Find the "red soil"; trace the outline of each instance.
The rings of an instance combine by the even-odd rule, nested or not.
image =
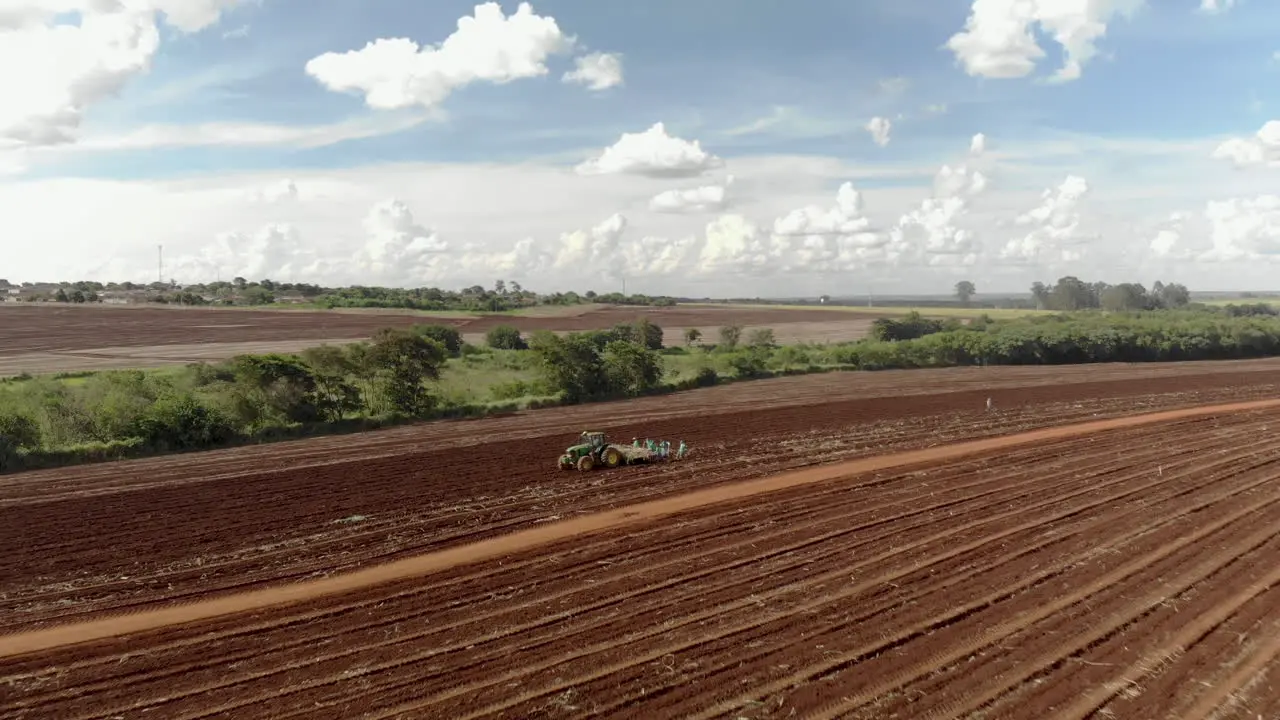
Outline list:
[[[42,352],[68,352],[98,348],[297,340],[364,339],[380,328],[435,323],[457,326],[463,333],[482,333],[498,325],[512,325],[524,331],[545,330],[568,331],[601,329],[647,317],[660,326],[682,327],[722,325],[735,322],[745,325],[760,325],[836,321],[845,317],[837,311],[822,310],[692,307],[603,307],[560,317],[544,317],[493,315],[466,317],[390,312],[340,312],[148,307],[78,306],[0,303],[0,357]],[[851,322],[866,318],[850,317]]]
[[[199,716],[270,717],[792,717],[1087,717],[1162,717],[1229,703],[1240,718],[1273,711],[1280,696],[1265,680],[1277,657],[1274,553],[1280,549],[1280,444],[1274,443],[1276,365],[1032,369],[808,377],[623,404],[551,411],[480,422],[434,424],[364,435],[0,478],[0,625],[0,715],[7,717]],[[553,470],[558,449],[589,422],[614,433],[689,438],[697,453],[685,464],[580,475]],[[1160,418],[1108,419],[1147,410],[1267,397],[1252,410],[1200,409]],[[989,395],[998,411],[981,412]]]

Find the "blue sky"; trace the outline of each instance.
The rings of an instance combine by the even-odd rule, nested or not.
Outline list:
[[[193,274],[207,268],[211,245],[234,257],[274,225],[292,227],[294,244],[323,259],[411,241],[452,227],[451,253],[490,253],[489,260],[424,258],[419,276],[393,278],[399,284],[461,284],[504,252],[514,273],[532,259],[506,248],[529,236],[540,244],[542,261],[560,254],[574,231],[586,234],[617,212],[626,217],[624,236],[596,238],[662,286],[678,287],[685,275],[630,247],[647,237],[690,238],[705,258],[715,211],[740,217],[750,240],[735,236],[736,260],[698,282],[735,285],[734,272],[765,289],[804,287],[806,271],[922,287],[938,284],[938,274],[979,272],[1012,286],[1092,260],[1081,272],[1097,272],[1122,260],[1133,273],[1153,272],[1145,245],[1177,213],[1186,214],[1178,250],[1162,253],[1158,270],[1179,257],[1183,268],[1216,242],[1206,203],[1255,198],[1274,182],[1274,170],[1235,167],[1209,155],[1231,137],[1247,140],[1278,116],[1280,4],[1247,0],[1214,15],[1197,10],[1200,0],[1104,0],[1092,6],[1134,10],[1087,17],[1107,27],[1076,80],[1047,82],[1066,56],[1044,23],[1030,26],[1044,54],[1034,72],[1017,78],[973,75],[947,45],[973,15],[1000,4],[984,0],[808,1],[656,0],[634,3],[543,0],[532,10],[578,40],[572,51],[548,55],[543,76],[463,84],[433,107],[370,108],[360,92],[333,92],[305,70],[316,56],[358,50],[374,39],[403,37],[425,46],[445,40],[476,2],[389,0],[190,0],[221,11],[214,22],[180,29],[154,14],[160,44],[142,71],[122,76],[117,90],[85,100],[73,142],[55,147],[20,145],[11,151],[19,169],[0,182],[0,207],[6,191],[27,206],[44,186],[105,193],[147,192],[186,207],[196,193],[295,182],[294,206],[208,209],[212,225],[182,231]],[[659,122],[678,141],[695,141],[723,162],[675,182],[627,170],[592,179],[573,174],[576,164]],[[592,199],[576,209],[480,225],[492,180],[476,179],[475,210],[432,207],[448,172],[475,174],[480,167],[517,185],[520,178]],[[778,223],[789,213],[812,207],[811,220],[838,205],[836,190],[846,181],[857,187],[880,240],[846,231],[817,259],[776,240]],[[938,191],[930,179],[943,163],[983,172],[990,182],[952,214],[930,220],[923,202]],[[649,213],[648,199],[661,191],[721,184],[729,173],[741,198],[704,212]],[[622,61],[623,84],[597,91],[560,80],[576,58],[590,52],[617,53]],[[22,264],[39,273],[132,272],[125,228],[111,250],[75,266],[28,255]],[[1073,175],[1087,179],[1089,202],[1069,198],[1072,217],[1053,227],[1019,219]],[[342,185],[346,174],[364,179],[346,221],[307,203],[304,178]],[[1037,232],[1036,247],[1056,242],[1078,248],[1022,264],[1001,256],[1001,248]],[[393,200],[410,209],[408,224],[382,234],[369,228],[374,204]],[[1254,229],[1241,240],[1257,258],[1280,240]],[[893,123],[888,144],[876,144],[864,125],[875,116]],[[1076,218],[1083,238],[1126,235],[1126,249],[1069,238]],[[982,160],[964,152],[977,132],[989,139]],[[44,18],[46,24],[80,22],[72,13]],[[1038,0],[1049,12],[1080,3]],[[277,140],[248,143],[243,139],[268,130]],[[774,247],[749,263],[751,244]],[[379,177],[410,177],[398,189]],[[51,0],[18,0],[33,7],[58,5]],[[1224,283],[1239,276],[1218,265]]]

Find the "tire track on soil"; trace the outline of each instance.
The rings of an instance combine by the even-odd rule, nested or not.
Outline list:
[[[765,623],[793,621],[800,615],[838,599],[852,598],[883,583],[905,578],[915,573],[923,571],[929,567],[954,558],[958,554],[948,553],[942,556],[935,556],[924,562],[918,561],[907,569],[885,576],[879,576],[863,582],[855,587],[807,601],[795,607],[772,613],[760,622],[750,622],[717,629],[714,633],[702,635],[692,640],[682,641],[675,645],[668,645],[648,653],[639,661],[610,665],[607,672],[595,672],[560,682],[550,687],[529,693],[517,700],[497,706],[487,708],[484,712],[476,713],[475,717],[513,707],[518,703],[526,701],[590,681],[608,676],[609,683],[617,682],[617,672],[666,655],[672,655],[715,640],[742,633]],[[1130,540],[1211,505],[1241,494],[1267,482],[1263,479],[1244,488],[1236,488],[1228,492],[1217,494],[1212,498],[1189,508],[1178,507],[1179,514],[1146,526],[1136,533],[1125,536],[1124,540]],[[740,650],[731,653],[731,663],[740,668],[774,650],[774,648],[764,650],[755,650],[751,655],[743,655]],[[794,642],[784,628],[775,628],[776,632],[765,633],[766,637],[782,638],[780,647],[785,648]],[[854,570],[856,566],[851,566],[823,577],[824,582],[836,580]],[[557,661],[545,663],[547,668],[555,667],[558,675],[563,676],[563,664],[568,658],[561,656]],[[1060,542],[1062,538],[1054,536],[1033,546],[1035,550]],[[618,643],[601,643],[599,647],[592,648],[591,651],[607,651]],[[653,692],[662,688],[648,684],[646,688],[646,696],[651,698]],[[1068,561],[1053,566],[1062,569],[1069,567],[1078,557]],[[974,542],[965,551],[975,550],[980,546],[990,542]],[[1083,557],[1096,552],[1096,547],[1090,546],[1085,549]],[[1060,512],[1061,517],[1079,514],[1079,510]],[[864,619],[871,617],[879,610],[873,610],[858,616]],[[652,635],[661,634],[673,626],[669,621],[665,627]],[[1020,577],[1011,578],[1010,582],[1027,582],[1026,578]],[[1194,467],[1180,474],[1186,476],[1194,474]],[[1110,503],[1114,498],[1108,498],[1093,506]],[[522,673],[517,671],[504,679],[512,679]],[[468,691],[480,689],[484,686],[471,686]],[[875,564],[880,565],[883,558],[875,558]],[[802,624],[807,628],[811,623],[806,619]],[[804,639],[810,643],[814,638],[810,635]],[[947,608],[950,604],[943,601],[942,605]],[[1203,487],[1211,485],[1213,481],[1208,481]],[[733,642],[734,647],[739,646],[741,642]],[[950,579],[943,575],[943,583]],[[716,613],[708,613],[706,617],[712,617]],[[648,636],[642,636],[635,639],[644,639]],[[1011,535],[1002,533],[1006,538]],[[652,708],[646,705],[646,711]],[[1015,556],[1025,553],[1017,552]],[[633,641],[628,637],[627,642]]]
[[[618,604],[625,600],[672,586],[677,586],[694,578],[720,573],[729,568],[758,562],[767,557],[788,554],[803,546],[813,546],[833,537],[853,534],[859,530],[889,523],[928,510],[927,508],[870,521],[860,526],[844,528],[821,537],[807,539],[793,545],[774,549],[765,556],[754,556],[680,578],[672,578],[630,593],[607,595],[605,600],[591,606],[574,603],[574,610],[563,613],[564,616],[582,615],[600,607]],[[403,636],[378,646],[399,645],[410,643],[419,644],[428,637],[469,625],[492,620],[496,622],[497,618],[537,604],[545,604],[549,600],[582,592],[580,589],[536,598],[513,608],[505,608],[489,615],[467,615],[460,622],[443,626],[435,625],[425,633],[411,636]],[[859,506],[862,501],[858,498],[847,498],[844,505],[833,505],[824,501],[826,495],[836,496],[847,495],[851,490],[889,485],[898,481],[902,476],[894,476],[887,478],[878,479],[850,488],[834,488],[826,493],[806,495],[806,500],[818,506],[816,510],[805,509],[796,513],[824,513],[827,517],[821,518],[814,523],[838,521],[847,522],[849,517],[844,511],[846,506]],[[554,623],[560,616],[540,617],[535,622],[516,627],[506,626],[504,630],[491,636],[469,639],[455,646],[436,647],[432,654],[442,654],[510,635],[540,626]],[[302,666],[291,663],[288,667],[277,667],[265,673],[237,676],[231,679],[223,672],[218,672],[219,683],[184,689],[184,694],[206,693],[228,685],[261,679],[272,674],[295,671]],[[850,551],[849,545],[829,550],[815,558],[797,558],[782,567],[797,567],[814,563]],[[367,645],[351,647],[336,654],[310,658],[305,665],[314,665],[378,647]],[[1114,469],[1130,468],[1143,460],[1142,456],[1131,456],[1125,459],[1112,459],[1094,464],[1099,467],[1110,467]],[[967,500],[989,496],[1002,490],[998,487],[996,490],[938,503],[931,509],[940,509]],[[891,507],[895,505],[911,505],[918,497],[934,495],[934,491],[929,490],[912,497],[899,498],[885,504],[881,507]],[[285,654],[290,647],[305,645],[310,641],[302,637],[293,644],[270,643],[274,652]],[[904,529],[889,529],[885,534],[862,539],[854,547],[873,543],[887,536],[899,535]],[[1061,484],[1085,485],[1087,490],[1095,491],[1103,487],[1086,478],[1078,478],[1071,482]],[[968,484],[974,486],[1002,485],[1002,477],[996,476]],[[1076,464],[1069,468],[1064,468],[1063,476],[1079,475],[1091,467]],[[344,628],[345,646],[352,646],[354,642],[353,634],[362,628]],[[1047,448],[1040,448],[1025,453],[1026,462],[1035,458],[1044,459],[1043,454]],[[451,580],[446,584],[452,584],[470,579],[485,578],[492,574],[491,569],[466,578]],[[748,584],[757,578],[745,577],[737,580],[730,585],[716,588],[721,590]],[[374,625],[383,625],[404,620],[404,616],[385,617],[385,613]],[[764,537],[754,536],[735,544],[741,546],[752,546],[763,541]],[[230,662],[238,662],[241,658],[223,653],[218,656],[220,665]],[[802,534],[804,527],[797,527],[777,532],[775,536]],[[165,675],[191,671],[196,668],[189,666],[185,668],[170,667],[166,670]],[[1042,496],[1049,488],[1039,487],[1025,491],[1026,495],[1038,494]],[[255,643],[245,653],[261,656],[260,643]],[[653,573],[658,569],[650,562],[646,562],[640,573]],[[617,576],[607,576],[594,580],[601,583],[626,577],[624,573]],[[679,564],[691,562],[691,557],[677,555],[677,559],[668,564]],[[281,624],[296,624],[300,619],[296,616],[275,621]],[[175,696],[164,698],[153,698],[148,702],[152,705],[173,700]],[[1124,444],[1124,438],[1114,438],[1106,447],[1117,447]],[[775,580],[779,569],[758,572]],[[643,617],[644,609],[628,609],[629,615]],[[85,692],[93,689],[78,682],[75,692]],[[656,547],[646,543],[640,539],[641,553]],[[694,588],[690,592],[704,595],[712,589]],[[1064,457],[1070,450],[1070,443],[1063,443],[1061,451]],[[611,539],[601,541],[602,546],[612,546],[617,542]],[[1001,502],[1008,502],[1022,496],[1010,497],[1006,495],[1001,498]],[[207,645],[211,638],[206,634],[199,638],[202,643]],[[970,512],[981,512],[990,506],[977,506]],[[149,652],[154,655],[160,648],[149,644]],[[1162,451],[1149,451],[1154,456],[1167,456]],[[1187,455],[1195,452],[1194,446],[1183,449]],[[125,682],[125,678],[113,678],[109,683]],[[954,486],[949,485],[951,491],[963,489],[964,485]],[[864,508],[864,513],[869,514],[880,508]],[[113,712],[123,712],[133,709],[121,707]],[[920,522],[921,528],[929,525],[928,520]],[[438,598],[437,603],[447,602],[447,598]],[[715,549],[706,554],[721,552],[723,549]],[[975,472],[984,471],[984,467],[976,467]],[[736,532],[731,528],[727,531],[722,528],[721,532]],[[156,680],[157,676],[149,676],[149,680]],[[789,522],[785,516],[780,521]],[[404,595],[416,594],[416,590]],[[133,686],[137,681],[128,681]],[[502,571],[512,570],[509,566]],[[379,598],[379,604],[386,600]],[[569,579],[560,574],[561,579]],[[221,708],[226,711],[234,708]],[[351,607],[345,606],[343,612]],[[366,603],[375,602],[367,599]],[[1246,432],[1247,428],[1238,431]],[[47,700],[54,698],[41,698]]]
[[[207,601],[28,633],[0,637],[0,658],[35,652],[63,645],[117,636],[172,624],[179,624],[321,597],[440,571],[460,564],[478,562],[570,537],[652,520],[695,507],[877,470],[937,461],[1025,444],[1184,418],[1280,407],[1279,400],[1265,400],[1171,411],[1060,427],[886,456],[873,457],[836,466],[759,479],[640,504],[515,533],[472,545],[407,559],[343,575]]]
[[[702,622],[732,610],[753,611],[756,605],[773,597],[802,593],[805,587],[820,586],[848,575],[861,567],[887,567],[894,568],[835,593],[808,600],[795,607],[761,616],[756,614],[738,625],[690,640],[649,650],[638,656],[630,655],[626,661],[605,666],[593,662],[591,672],[512,699],[476,715],[500,711],[531,699],[566,689],[575,685],[613,675],[622,670],[690,649],[729,634],[738,634],[767,623],[787,620],[839,598],[848,598],[875,587],[901,579],[926,567],[937,565],[982,547],[1052,521],[1077,515],[1087,509],[1107,504],[1171,480],[1167,478],[1080,506],[1064,510],[1049,518],[1037,518],[993,535],[987,535],[952,550],[917,561],[905,569],[891,565],[887,560],[902,553],[891,551],[812,578],[806,582],[758,594],[751,598],[717,606],[674,620],[669,619],[660,628],[643,631],[618,639],[595,643],[587,647],[567,641],[575,649],[568,654],[554,655],[545,650],[533,648],[541,660],[522,665],[521,669],[495,677],[487,672],[485,681],[449,689],[422,703],[396,709],[392,714],[420,709],[443,700],[477,693],[505,682],[524,681],[533,671],[554,669],[563,677],[563,666],[571,660],[582,659],[613,649],[622,644],[631,644],[661,635],[677,628]],[[989,518],[996,521],[1023,516],[1030,508],[1019,508]],[[904,547],[922,547],[952,535],[954,530]],[[1222,499],[1218,497],[1183,513],[1190,512]],[[1229,497],[1245,490],[1238,489],[1224,495]],[[734,661],[745,660],[739,652]],[[1168,521],[1162,520],[1156,526],[1166,525]],[[1054,537],[1045,544],[1058,542]],[[970,523],[975,528],[984,523]],[[416,678],[404,682],[416,683]]]
[[[876,683],[852,696],[824,706],[808,715],[816,720],[832,720],[873,701],[876,697],[905,685],[915,678],[956,662],[1023,629],[1128,578],[1242,520],[1261,509],[1280,501],[1280,492],[1180,538],[1156,551],[1134,559],[1079,588],[1033,609],[983,629],[977,637],[948,650],[935,652],[929,659],[886,677],[878,678]],[[724,712],[761,696],[771,694],[819,675],[826,674],[888,648],[900,646],[911,639],[964,618],[1013,595],[1008,587],[975,602],[953,609],[941,616],[898,632],[879,643],[839,654],[835,659],[812,665],[786,678],[719,706],[712,713]],[[1223,562],[1219,553],[1196,565],[1193,570],[1180,572],[1175,576],[1181,584],[1189,577],[1199,581],[1220,567]],[[1266,528],[1264,540],[1257,539],[1257,534],[1230,547],[1248,550],[1280,534],[1280,527]],[[705,713],[693,717],[706,718]]]

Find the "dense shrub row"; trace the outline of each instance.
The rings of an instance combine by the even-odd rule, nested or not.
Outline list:
[[[688,334],[682,347],[664,347],[662,328],[644,320],[606,330],[558,335],[541,331],[526,339],[513,327],[490,331],[488,347],[468,346],[453,327],[433,326],[381,331],[369,342],[342,347],[321,346],[295,355],[240,356],[224,363],[194,365],[177,370],[87,373],[77,377],[33,378],[0,384],[0,470],[196,449],[310,433],[340,432],[417,419],[470,416],[521,408],[650,394],[781,374],[839,369],[870,370],[979,365],[1009,365],[1233,359],[1280,355],[1280,316],[1251,306],[1210,309],[1113,313],[1085,312],[996,321],[981,317],[965,325],[910,316],[877,326],[876,338],[834,345],[777,345],[771,330],[754,330],[744,344],[741,327],[722,327],[715,345]],[[466,377],[468,400],[450,397],[444,388],[450,375]]]

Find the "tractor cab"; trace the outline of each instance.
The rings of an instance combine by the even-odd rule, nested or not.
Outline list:
[[[579,437],[579,442],[566,450],[566,455],[575,460],[586,455],[596,456],[606,445],[606,437],[604,432],[583,431]]]

